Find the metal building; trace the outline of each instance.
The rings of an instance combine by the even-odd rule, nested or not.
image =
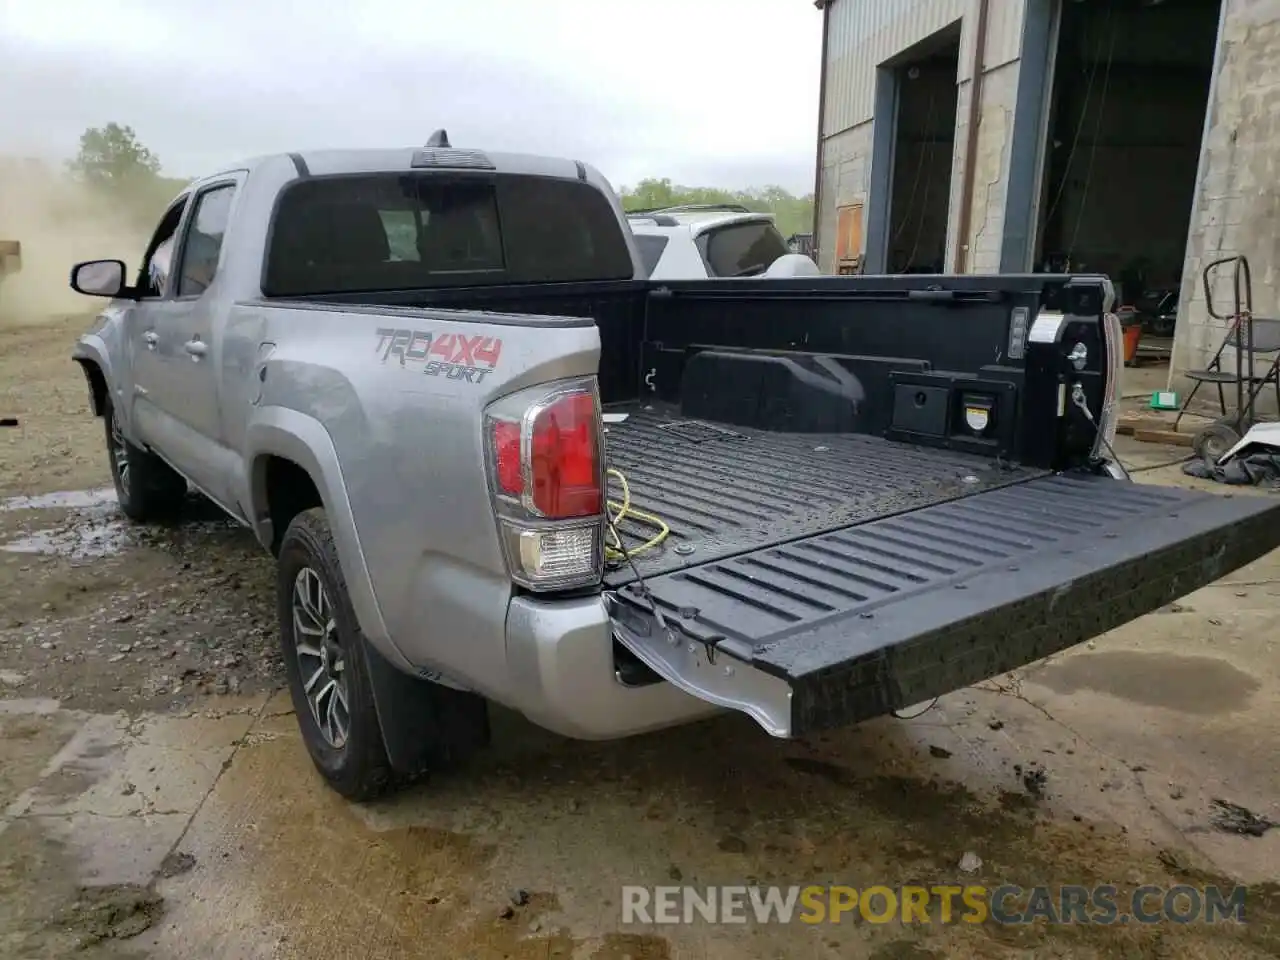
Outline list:
[[[1279,317],[1280,188],[1280,0],[816,0],[824,25],[815,227],[819,261],[825,272],[1015,272],[1065,269],[1106,272],[1116,282],[1120,299],[1145,311],[1178,298],[1171,381],[1180,387],[1179,371],[1203,365],[1226,331],[1207,314],[1199,279],[1203,262],[1242,252],[1254,265],[1255,313]]]

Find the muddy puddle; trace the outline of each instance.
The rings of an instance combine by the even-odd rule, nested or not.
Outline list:
[[[1175,655],[1167,652],[1154,653],[1114,650],[1073,657],[1040,671],[1036,679],[1055,692],[1069,694],[1084,690],[1102,693],[1134,703],[1196,714],[1212,715],[1246,709],[1250,699],[1262,686],[1259,680],[1220,657]]]
[[[104,489],[54,492],[44,495],[12,497],[0,501],[0,514],[24,514],[55,510],[62,516],[52,525],[40,525],[40,518],[20,517],[24,531],[21,536],[13,537],[0,534],[0,550],[11,553],[56,556],[76,561],[93,560],[117,555],[134,544],[124,517],[120,514],[114,489]]]
[[[60,528],[38,530],[24,536],[0,544],[0,550],[13,553],[59,556],[78,561],[103,558],[119,554],[133,544],[125,523],[111,516],[92,517],[82,514]]]
[[[164,527],[140,527],[132,524],[120,513],[114,489],[104,488],[78,491],[61,491],[41,495],[13,497],[0,501],[0,513],[19,517],[23,529],[19,537],[6,536],[0,527],[0,552],[58,557],[80,562],[114,557],[140,545],[163,543]],[[169,528],[187,538],[220,534],[237,529],[235,524],[203,498],[193,495],[185,505],[181,522]],[[56,512],[60,515],[53,523],[42,523],[39,518],[43,512]]]
[[[86,508],[117,504],[117,499],[113,488],[103,488],[94,490],[62,491],[38,495],[12,497],[0,500],[0,512],[8,512],[24,510]]]
[[[0,500],[0,594],[7,598],[0,610],[0,652],[3,656],[0,695],[49,697],[82,709],[170,709],[200,698],[274,689],[280,678],[280,659],[275,647],[272,562],[247,530],[233,523],[203,498],[191,497],[173,524],[137,526],[122,515],[111,488],[89,488]]]

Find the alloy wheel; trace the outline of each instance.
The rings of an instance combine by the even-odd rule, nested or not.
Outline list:
[[[340,639],[331,601],[318,574],[311,567],[303,567],[295,578],[291,605],[296,652],[303,690],[320,733],[332,748],[341,749],[349,738],[351,718],[345,667],[345,651]]]
[[[128,446],[120,426],[118,415],[113,410],[110,426],[110,437],[111,453],[115,466],[118,480],[122,493],[126,496],[130,493],[131,471],[131,466]]]

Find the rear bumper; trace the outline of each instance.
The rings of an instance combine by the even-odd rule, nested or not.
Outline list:
[[[510,704],[538,725],[561,735],[587,740],[615,739],[702,719],[719,710],[665,682],[637,687],[624,686],[616,677],[613,649],[613,628],[600,596],[574,600],[540,601],[526,596],[512,599],[507,618],[507,657],[513,689],[519,691],[518,702]]]
[[[1131,621],[1230,573],[1280,545],[1280,502],[1273,498],[1216,495],[1094,478],[1048,477],[649,580],[668,630],[656,626],[647,601],[632,585],[618,591],[615,611],[623,640],[650,668],[691,693],[747,713],[776,736],[793,736],[882,715],[1023,666]]]

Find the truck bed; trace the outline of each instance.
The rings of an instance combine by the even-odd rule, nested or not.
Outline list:
[[[869,436],[772,433],[681,418],[676,408],[652,404],[608,407],[606,449],[609,466],[625,475],[634,509],[660,518],[671,530],[663,544],[635,555],[635,566],[645,578],[913,510],[1044,476],[1048,471],[1025,468],[969,454],[919,447]],[[632,550],[659,532],[652,523],[629,516],[618,525],[624,544]],[[628,563],[608,572],[605,584],[614,589],[636,578]],[[620,482],[612,475],[609,488],[613,514],[624,497]],[[907,542],[922,534],[906,532]],[[883,552],[883,544],[869,553]]]

